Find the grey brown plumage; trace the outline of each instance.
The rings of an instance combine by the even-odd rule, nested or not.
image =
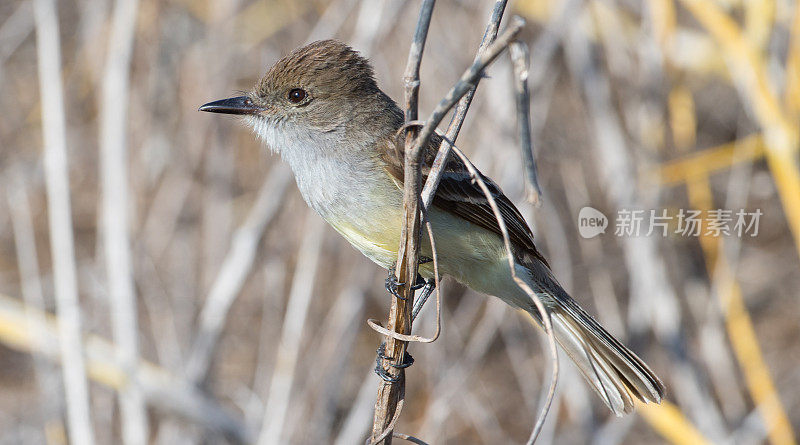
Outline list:
[[[402,215],[403,149],[395,142],[404,120],[402,111],[377,85],[369,62],[341,42],[326,40],[296,49],[276,63],[248,95],[210,103],[200,109],[207,111],[243,114],[258,136],[292,167],[301,193],[308,204],[357,249],[381,266],[390,267],[396,261]],[[647,401],[660,402],[664,392],[662,383],[639,358],[607,332],[565,292],[554,277],[544,256],[537,250],[532,232],[518,210],[493,181],[481,175],[498,205],[511,240],[515,271],[533,288],[552,316],[556,338],[606,404],[618,415],[632,410],[634,397]],[[535,318],[539,317],[530,298],[517,286],[511,275],[497,220],[483,193],[472,180],[463,163],[454,157],[447,164],[428,216],[434,229],[441,271],[476,290],[499,297],[508,304],[526,310]],[[432,137],[424,153],[423,176],[427,176],[442,137]],[[429,278],[433,273],[429,265],[420,266],[420,274]],[[422,254],[431,255],[430,246],[422,239]]]
[[[533,288],[551,312],[556,340],[575,363],[597,394],[616,415],[630,412],[634,406],[631,394],[642,401],[659,403],[664,395],[663,383],[642,360],[610,334],[563,289],[553,275],[545,258],[536,248],[532,232],[518,210],[493,181],[479,172],[493,196],[505,223],[517,262],[527,267],[535,278]],[[452,155],[447,164],[433,201],[434,206],[502,236],[499,224],[482,190],[476,185],[462,161]],[[397,144],[387,149],[383,156],[388,171],[399,185],[403,183],[403,151]],[[423,152],[423,182],[427,177],[442,137],[436,134]],[[541,324],[540,314],[532,303],[524,308]]]

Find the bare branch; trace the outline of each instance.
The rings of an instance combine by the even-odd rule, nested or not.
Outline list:
[[[43,133],[48,212],[55,291],[60,334],[59,339],[66,397],[69,438],[71,443],[90,445],[94,443],[94,434],[90,414],[84,358],[81,353],[81,318],[79,305],[68,175],[64,105],[62,87],[59,30],[56,6],[54,0],[35,0],[34,8]]]
[[[451,145],[448,141],[455,143],[481,78],[478,76],[473,87],[460,99],[455,112],[446,132],[446,138],[440,146],[432,165],[422,192],[422,201],[425,208],[429,207],[432,202],[435,191],[440,181],[443,170],[449,156]],[[475,58],[474,62],[478,61],[480,56],[496,38],[501,20],[508,0],[498,0],[495,5],[491,16]]]
[[[398,279],[405,283],[397,290],[405,299],[393,298],[387,325],[387,329],[403,334],[410,334],[411,330],[414,290],[410,287],[416,280],[417,275],[420,228],[419,203],[418,198],[421,185],[421,171],[418,154],[413,156],[416,129],[407,126],[405,138],[404,216],[396,270]],[[406,342],[387,337],[385,349],[388,356],[392,358],[389,363],[380,363],[388,369],[391,376],[398,378],[396,382],[381,381],[376,401],[371,443],[382,442],[386,445],[391,444],[393,424],[399,416],[404,385],[404,373],[402,369],[391,365],[402,365],[406,352]],[[404,75],[405,93],[405,119],[408,123],[417,119],[419,80],[419,71],[435,0],[425,0],[422,4]]]
[[[514,69],[514,84],[516,92],[516,105],[520,143],[525,170],[526,197],[528,201],[539,207],[542,193],[538,181],[538,175],[533,152],[533,145],[531,137],[530,116],[530,97],[528,83],[529,52],[527,46],[524,42],[514,41],[509,49]]]
[[[138,0],[116,0],[108,46],[100,109],[100,148],[102,188],[103,242],[114,340],[118,344],[120,366],[131,375],[130,384],[120,392],[120,408],[123,442],[127,444],[145,444],[148,437],[148,423],[142,391],[135,385],[138,359],[138,323],[131,257],[128,210],[130,205],[128,189],[127,134],[130,76],[130,67],[138,6]]]
[[[194,342],[186,370],[187,377],[191,382],[198,383],[205,379],[230,306],[242,287],[255,260],[258,245],[266,228],[281,206],[284,191],[290,182],[291,176],[287,167],[279,164],[272,170],[260,189],[257,197],[244,223],[234,233],[231,247],[210,290],[200,315],[199,331]]]
[[[478,80],[482,75],[485,68],[497,58],[510,44],[516,37],[525,24],[525,20],[516,15],[506,30],[478,56],[471,66],[464,72],[459,80],[439,103],[426,121],[416,141],[412,154],[417,158],[441,121],[450,109],[466,94],[475,86]]]
[[[516,273],[512,250],[506,224],[493,196],[474,166],[469,160],[455,145],[452,149],[463,162],[469,171],[472,178],[482,190],[495,215],[502,234],[511,273],[514,280],[521,289],[529,296],[536,306],[542,319],[542,323],[549,340],[551,358],[553,365],[551,381],[545,402],[527,444],[533,444],[542,428],[553,399],[557,382],[559,363],[555,340],[550,315],[536,294],[525,281],[518,277]]]

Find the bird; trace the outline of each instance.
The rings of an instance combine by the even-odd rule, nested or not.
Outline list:
[[[245,95],[209,102],[198,109],[202,111],[240,115],[259,139],[291,167],[299,190],[306,203],[363,255],[390,271],[397,257],[403,216],[404,150],[397,138],[404,126],[404,113],[392,99],[379,88],[370,61],[338,40],[322,40],[297,48],[279,59]],[[665,392],[663,383],[647,364],[600,325],[560,285],[544,256],[537,249],[532,231],[514,204],[491,179],[477,172],[490,191],[507,226],[515,271],[534,291],[551,316],[554,338],[604,403],[617,417],[634,410],[634,399],[660,404]],[[447,163],[427,215],[433,229],[439,272],[477,291],[497,297],[514,308],[523,309],[541,324],[541,318],[531,298],[521,290],[512,277],[499,224],[485,195],[473,180],[462,160],[452,155]],[[422,151],[422,181],[426,179],[443,136],[435,133]],[[419,275],[430,280],[434,274],[432,263],[420,264]],[[422,236],[420,254],[425,257],[433,256],[429,241]]]

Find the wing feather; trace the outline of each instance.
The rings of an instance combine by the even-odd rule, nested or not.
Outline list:
[[[502,236],[499,224],[491,207],[482,190],[472,178],[464,163],[457,156],[450,156],[433,200],[433,206],[457,216],[483,228]],[[510,241],[518,255],[531,255],[548,265],[547,261],[538,251],[535,246],[533,233],[518,210],[493,181],[479,172],[481,177],[492,194],[506,225]],[[399,187],[403,185],[404,152],[396,143],[388,143],[381,157],[385,163],[387,171],[395,180]],[[426,179],[442,139],[440,135],[434,135],[423,153],[423,165],[422,169],[423,183]]]

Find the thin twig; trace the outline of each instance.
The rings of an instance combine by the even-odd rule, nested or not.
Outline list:
[[[102,188],[103,242],[114,340],[119,346],[119,364],[132,377],[129,384],[119,393],[122,434],[123,442],[130,445],[146,443],[149,435],[146,411],[141,389],[135,385],[138,359],[138,325],[131,257],[128,209],[130,205],[128,195],[127,131],[130,78],[130,69],[138,5],[138,0],[116,0],[114,9],[108,46],[105,73],[103,79],[100,112],[100,148]]]
[[[431,204],[443,172],[450,149],[455,142],[448,135],[457,136],[473,95],[484,69],[511,44],[512,40],[525,24],[524,20],[516,16],[507,30],[497,40],[490,43],[485,40],[485,51],[480,50],[473,63],[465,72],[458,82],[438,105],[427,121],[406,120],[406,128],[423,126],[422,131],[414,146],[414,154],[406,154],[406,163],[410,156],[420,156],[420,141],[430,127],[434,129],[451,108],[458,102],[459,107],[448,129],[448,133],[443,139],[433,163],[421,195],[423,206],[427,209]],[[498,2],[486,31],[484,39],[490,38],[501,18],[505,3]],[[376,324],[371,320],[367,320],[372,328],[380,332],[405,341],[424,341],[407,336],[387,334],[386,329]],[[403,246],[401,242],[401,255]]]
[[[137,385],[141,387],[148,403],[159,410],[175,413],[210,430],[220,432],[240,443],[252,443],[251,433],[242,422],[229,414],[225,409],[184,380],[180,380],[166,370],[150,362],[140,361]],[[59,342],[61,320],[31,307],[22,304],[15,299],[0,293],[0,342],[13,349],[38,355],[57,362],[63,358],[54,345]],[[116,347],[104,339],[90,334],[78,345],[77,354],[86,353],[88,376],[94,381],[115,390],[120,390],[128,383],[129,375],[118,365]],[[32,322],[36,327],[30,328]]]
[[[548,337],[550,346],[551,358],[553,365],[551,383],[543,407],[528,441],[528,445],[534,443],[544,423],[555,393],[558,376],[559,361],[549,312],[535,293],[525,281],[517,276],[509,237],[504,219],[491,192],[470,161],[457,147],[453,146],[452,150],[464,163],[473,179],[481,189],[494,213],[501,231],[512,277],[519,287],[529,296],[536,306]]]
[[[234,233],[231,247],[212,286],[200,315],[199,330],[194,342],[186,369],[187,378],[192,382],[199,383],[204,380],[208,372],[215,348],[227,318],[228,310],[244,284],[255,260],[259,242],[269,223],[277,213],[282,203],[282,199],[285,195],[284,191],[290,182],[291,175],[285,166],[279,165],[272,170],[260,189],[257,197],[244,223]]]
[[[457,138],[481,78],[479,76],[472,87],[461,97],[445,134],[445,139],[441,144],[433,161],[421,194],[423,211],[430,206],[450,155],[450,149],[455,142]],[[481,55],[497,37],[500,24],[507,4],[507,0],[497,0],[494,6],[481,43],[473,62],[480,60]],[[437,282],[437,338],[439,331],[439,313],[440,295]],[[423,301],[414,308],[417,312],[421,310],[425,302]],[[423,215],[430,233],[431,229],[427,216]],[[435,252],[433,257],[436,261]]]
[[[38,325],[45,321],[46,305],[43,293],[40,270],[35,237],[35,230],[31,213],[26,183],[21,172],[17,172],[12,178],[11,183],[7,187],[7,195],[14,238],[23,299],[26,309],[26,314],[29,320],[27,326],[29,334],[37,337],[35,341],[40,342],[48,341],[37,330]],[[43,426],[59,417],[60,424],[60,411],[63,407],[59,400],[53,400],[52,394],[61,392],[60,379],[57,370],[40,356],[35,356],[33,361],[36,378],[40,391],[40,407]]]
[[[405,125],[406,129],[422,126],[421,134],[416,140],[413,147],[414,153],[405,155],[407,163],[410,156],[420,156],[420,140],[432,126],[434,132],[436,127],[451,108],[476,85],[484,69],[509,46],[512,40],[525,24],[524,20],[516,16],[513,22],[508,28],[497,40],[487,47],[486,51],[478,55],[473,65],[468,68],[454,87],[448,92],[446,96],[438,105],[427,121],[407,120]],[[429,207],[435,193],[435,186],[438,186],[438,179],[443,171],[444,161],[437,166],[436,176],[432,180],[429,174],[426,186],[428,194],[423,196],[423,200],[428,199],[424,207]],[[401,334],[395,335],[389,334],[387,328],[383,328],[374,323],[369,323],[372,328],[393,338],[405,341],[413,341],[410,336]],[[454,143],[445,136],[441,146],[446,148],[445,153]],[[404,254],[404,243],[401,243],[399,257]],[[440,149],[437,158],[444,152]],[[440,158],[444,159],[445,154]],[[402,235],[405,236],[405,229]],[[404,203],[409,202],[404,199]],[[430,183],[431,187],[427,187]]]
[[[464,72],[459,80],[437,105],[426,121],[417,138],[411,155],[418,156],[426,145],[441,121],[450,110],[458,101],[474,87],[488,65],[494,61],[510,44],[514,40],[525,24],[525,20],[515,15],[506,30],[479,55],[470,67]]]
[[[419,26],[409,56],[405,79],[406,85],[406,150],[404,170],[404,212],[405,216],[400,246],[398,253],[397,277],[407,283],[412,283],[416,281],[419,240],[419,194],[421,178],[420,169],[420,156],[430,137],[447,112],[466,94],[473,89],[486,66],[501,54],[526,23],[520,17],[515,17],[508,29],[494,42],[487,47],[434,110],[417,137],[413,138],[416,116],[419,64],[424,46],[424,36],[427,32],[427,23]],[[380,401],[392,399],[395,407],[399,398],[387,390],[403,389],[402,371],[398,368],[393,375],[401,378],[397,385],[390,382],[383,382],[380,387],[373,428],[373,437],[382,437],[372,444],[384,439],[387,444],[391,442],[391,421],[387,412],[382,409],[386,405]],[[413,291],[408,287],[404,286],[398,289],[406,300],[394,299],[387,329],[407,335],[410,331],[411,313],[404,314],[413,307]],[[395,336],[389,336],[386,349],[391,352],[394,364],[400,364],[405,354],[406,343],[402,340],[395,341]],[[420,23],[430,20],[430,12],[425,10],[427,2],[420,13]],[[380,422],[384,425],[381,429],[377,426]],[[431,10],[434,2],[430,2]]]
[[[68,169],[67,163],[65,118],[61,74],[61,62],[58,19],[55,2],[51,0],[35,0],[34,7],[42,119],[48,212],[57,312],[60,320],[59,329],[59,341],[66,398],[69,438],[71,443],[90,445],[94,443],[94,435],[91,421],[84,359],[81,353],[81,323],[70,204]]]
[[[529,54],[527,45],[523,42],[516,41],[511,44],[509,50],[514,69],[514,84],[516,92],[516,105],[520,143],[525,170],[526,199],[537,207],[541,204],[541,197],[542,193],[538,181],[537,169],[533,152],[533,145],[531,137],[530,114],[530,97],[528,83]]]
[[[449,156],[451,145],[448,141],[455,143],[481,78],[477,77],[475,83],[459,101],[453,116],[445,134],[446,138],[440,146],[432,165],[422,192],[422,199],[424,207],[428,209],[431,204]],[[478,61],[480,56],[496,38],[506,5],[508,0],[498,0],[495,4],[493,11],[486,28],[483,39],[478,49],[474,62]]]
[[[407,127],[406,131],[405,148],[406,152],[404,171],[404,220],[402,228],[396,271],[398,279],[405,283],[397,290],[405,299],[393,298],[387,328],[401,334],[410,334],[414,293],[411,286],[416,280],[417,273],[420,229],[419,204],[418,198],[421,185],[421,168],[419,160],[419,150],[413,151],[416,128]],[[400,379],[396,382],[381,381],[376,400],[371,443],[382,442],[386,445],[391,444],[391,433],[393,424],[399,415],[404,384],[404,373],[402,369],[390,365],[401,365],[405,357],[407,342],[388,336],[385,350],[391,358],[390,363],[380,363],[388,368],[391,376]],[[411,122],[417,119],[420,66],[434,5],[436,0],[425,0],[422,4],[404,75],[405,93],[405,122]]]
[[[321,247],[324,233],[323,221],[315,214],[307,212],[305,237],[301,246],[289,296],[276,359],[258,443],[264,445],[275,443],[283,443],[287,440],[283,437],[284,421],[289,407],[291,391],[299,358],[302,335],[307,316],[319,263]]]

